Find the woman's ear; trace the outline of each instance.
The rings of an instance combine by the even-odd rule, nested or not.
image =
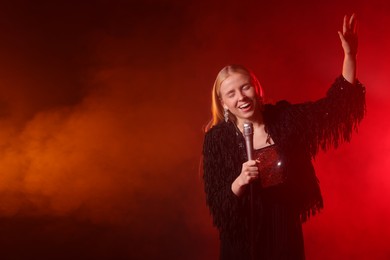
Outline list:
[[[225,110],[229,109],[228,108],[225,104],[221,98],[219,98],[220,103],[221,105],[224,109]]]

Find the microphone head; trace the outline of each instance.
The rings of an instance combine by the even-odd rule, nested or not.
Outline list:
[[[244,122],[243,128],[243,132],[244,136],[249,136],[253,134],[253,124],[250,122],[246,122],[245,124]]]

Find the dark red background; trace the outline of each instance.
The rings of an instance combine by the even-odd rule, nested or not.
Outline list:
[[[201,177],[198,169],[203,138],[202,128],[210,116],[210,91],[217,72],[228,63],[242,63],[252,68],[259,78],[269,103],[281,99],[299,102],[322,97],[333,80],[341,73],[342,51],[337,33],[341,28],[343,15],[357,12],[360,38],[358,77],[367,87],[367,115],[351,143],[318,156],[315,163],[325,199],[325,210],[304,226],[307,259],[389,259],[390,218],[390,161],[389,88],[390,4],[386,1],[328,1],[324,2],[286,1],[144,1],[137,3],[126,1],[40,1],[14,1],[10,4],[0,3],[0,258],[5,259],[216,259],[218,254],[218,237],[205,204]]]

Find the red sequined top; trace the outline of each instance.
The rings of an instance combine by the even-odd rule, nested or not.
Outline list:
[[[259,161],[257,164],[259,170],[261,186],[264,188],[281,184],[285,181],[286,177],[284,171],[284,164],[280,156],[276,145],[275,144],[254,150],[253,154],[255,159]]]

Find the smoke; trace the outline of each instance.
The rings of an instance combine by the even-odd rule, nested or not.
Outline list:
[[[85,97],[80,104],[36,113],[17,133],[9,134],[3,132],[6,142],[2,144],[1,169],[1,192],[8,194],[8,199],[4,201],[1,207],[2,215],[11,216],[34,205],[43,214],[65,214],[86,206],[92,218],[108,220],[122,214],[118,210],[126,205],[131,208],[137,199],[136,193],[142,187],[147,194],[149,190],[162,189],[162,194],[169,183],[157,183],[152,174],[153,170],[159,171],[186,158],[185,149],[181,149],[181,144],[185,142],[186,136],[176,136],[177,133],[189,132],[189,128],[179,123],[172,125],[172,119],[157,118],[155,107],[159,107],[158,114],[167,115],[174,113],[170,108],[164,108],[163,101],[159,104],[153,100],[140,103],[137,95],[128,92],[126,86],[140,84],[124,77],[117,78],[123,71],[118,72],[110,71],[109,87],[103,88],[102,92]],[[169,144],[161,136],[159,131],[164,132]],[[168,176],[158,176],[160,181]],[[172,156],[177,151],[182,152],[176,156]]]

